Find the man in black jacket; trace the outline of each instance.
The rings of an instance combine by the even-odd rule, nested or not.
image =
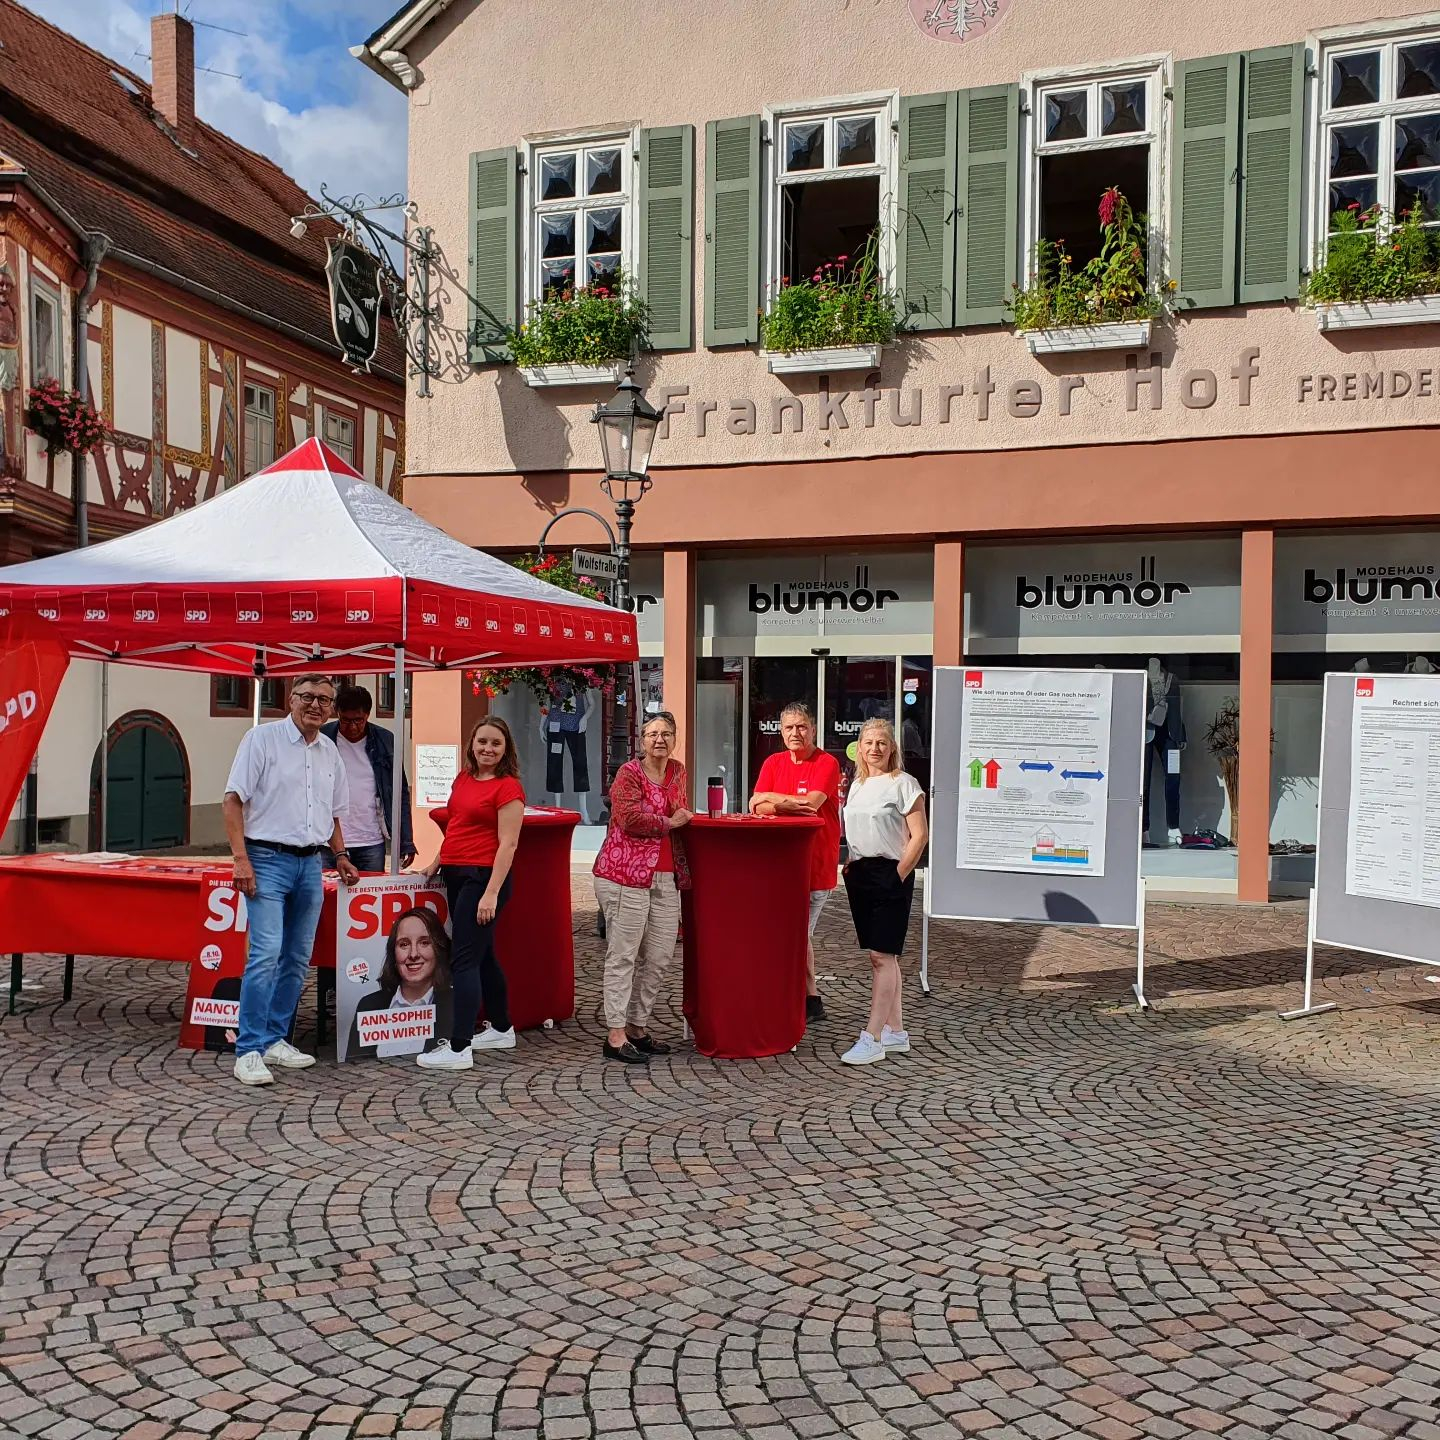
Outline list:
[[[352,863],[362,872],[384,872],[386,844],[395,834],[391,811],[394,764],[394,737],[389,730],[369,723],[373,697],[366,688],[350,684],[340,688],[336,700],[337,719],[321,729],[337,745],[349,784],[350,805],[341,823]],[[410,863],[416,853],[413,843],[409,783],[402,773],[402,798],[399,837],[401,867]],[[324,853],[327,866],[335,863],[328,851]]]

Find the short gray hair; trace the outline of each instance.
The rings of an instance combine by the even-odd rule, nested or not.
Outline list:
[[[782,723],[787,716],[798,715],[812,726],[816,726],[816,717],[811,708],[803,701],[796,700],[787,704],[782,710],[779,718]]]
[[[291,693],[300,686],[322,684],[332,689],[332,694],[338,694],[338,688],[337,683],[333,677],[317,673],[312,673],[296,677],[292,683]]]

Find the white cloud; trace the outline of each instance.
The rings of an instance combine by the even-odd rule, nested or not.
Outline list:
[[[197,75],[197,111],[206,122],[276,162],[312,195],[326,182],[332,193],[388,194],[405,189],[406,147],[406,104],[403,96],[348,55],[347,45],[364,39],[387,11],[385,0],[205,0],[185,7],[191,18],[223,29],[197,27],[197,66],[238,75],[238,80],[202,69]],[[27,0],[38,14],[140,75],[148,75],[151,0]]]

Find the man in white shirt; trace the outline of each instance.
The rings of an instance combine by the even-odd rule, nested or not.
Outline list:
[[[248,897],[249,947],[241,988],[235,1075],[245,1085],[270,1084],[274,1078],[267,1064],[303,1069],[315,1061],[287,1041],[309,964],[324,895],[321,850],[327,843],[347,884],[359,877],[345,847],[340,818],[348,799],[345,772],[335,745],[320,732],[335,702],[335,682],[318,674],[296,679],[291,692],[289,718],[250,729],[240,743],[227,783],[222,807],[234,865],[235,886]]]

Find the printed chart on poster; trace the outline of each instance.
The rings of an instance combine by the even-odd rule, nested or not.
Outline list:
[[[336,933],[337,1057],[343,1061],[363,1057],[390,1058],[413,1057],[449,1035],[452,1012],[448,908],[444,891],[420,875],[364,878],[340,891]]]
[[[1345,886],[1348,895],[1440,907],[1440,687],[1411,676],[1366,676],[1356,679],[1350,730],[1351,778],[1349,792]]]
[[[987,668],[965,671],[959,785],[957,861],[965,869],[1102,876],[1105,872],[1113,675],[1107,671],[1030,671]]]

